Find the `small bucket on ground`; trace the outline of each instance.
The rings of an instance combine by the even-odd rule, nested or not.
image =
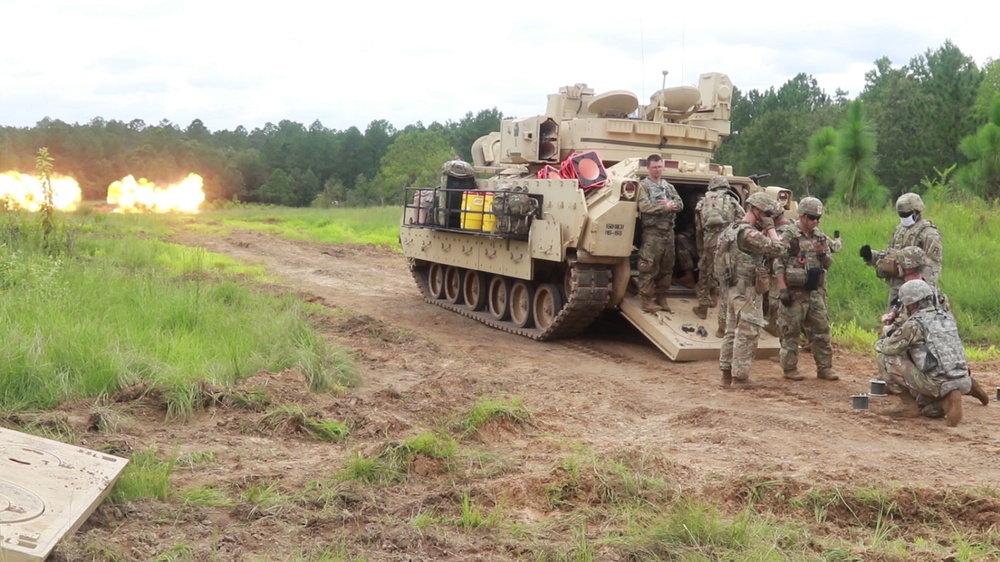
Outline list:
[[[855,411],[859,411],[868,410],[869,401],[868,398],[868,394],[857,394],[852,396],[852,406]]]
[[[870,396],[886,396],[886,382],[878,379],[872,379],[870,382]]]

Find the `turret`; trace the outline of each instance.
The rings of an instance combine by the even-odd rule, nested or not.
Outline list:
[[[593,89],[582,83],[561,87],[558,93],[549,95],[545,114],[523,119],[502,120],[501,130],[477,139],[472,148],[474,164],[480,168],[524,165],[532,172],[545,165],[559,163],[574,152],[597,150],[607,167],[628,158],[644,157],[656,151],[666,159],[701,164],[710,163],[713,153],[731,131],[730,122],[733,85],[726,74],[707,73],[700,76],[698,86],[665,87],[651,95],[649,105],[640,105],[634,93],[622,89],[595,95]]]

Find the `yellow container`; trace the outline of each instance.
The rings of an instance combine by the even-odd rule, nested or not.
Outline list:
[[[484,198],[482,192],[471,191],[463,192],[463,211],[461,214],[461,229],[474,230],[478,231],[482,229],[483,220]]]
[[[482,232],[492,232],[496,222],[496,216],[492,212],[492,205],[494,197],[494,192],[486,192],[484,198],[482,225]]]

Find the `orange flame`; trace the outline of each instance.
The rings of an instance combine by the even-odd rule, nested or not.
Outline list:
[[[36,212],[40,210],[45,200],[41,179],[37,177],[13,171],[9,171],[0,174],[0,206]],[[53,174],[50,178],[53,198],[53,205],[56,209],[64,211],[72,211],[76,209],[82,198],[81,188],[76,180],[70,177]]]
[[[107,203],[118,206],[115,211],[128,213],[147,212],[165,213],[170,212],[198,213],[200,204],[205,200],[203,189],[203,179],[197,174],[192,173],[179,183],[160,188],[143,177],[137,181],[132,174],[109,185]]]

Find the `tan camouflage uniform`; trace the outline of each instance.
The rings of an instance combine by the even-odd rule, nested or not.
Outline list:
[[[642,222],[642,240],[639,252],[638,271],[638,287],[640,295],[645,299],[654,299],[659,295],[665,295],[672,281],[672,273],[675,259],[674,230],[675,217],[683,208],[683,202],[673,185],[661,178],[658,183],[647,177],[640,181],[637,198],[638,207]],[[665,206],[667,201],[673,201],[677,206],[676,211],[668,211]]]
[[[775,276],[781,277],[787,287],[783,302],[779,299],[778,321],[781,332],[780,364],[788,379],[796,376],[799,352],[799,334],[804,332],[811,346],[819,378],[832,378],[832,358],[833,354],[827,308],[825,286],[827,271],[832,264],[826,236],[817,226],[810,234],[803,233],[800,223],[795,223],[783,233],[785,245],[791,250],[784,256],[774,261]],[[809,269],[820,270],[817,287],[811,290],[806,286]],[[814,241],[820,241],[827,251],[820,253],[814,245]]]
[[[767,267],[767,261],[782,254],[785,249],[780,242],[770,239],[752,224],[741,221],[726,229],[720,239],[720,249],[727,239],[731,241],[729,258],[735,265],[735,277],[727,278],[725,297],[727,301],[726,316],[726,332],[721,344],[720,357],[720,369],[724,371],[730,370],[734,381],[744,381],[748,379],[751,365],[759,337],[759,331],[766,323],[763,317],[762,304],[767,295],[758,293],[755,284],[758,266]]]

